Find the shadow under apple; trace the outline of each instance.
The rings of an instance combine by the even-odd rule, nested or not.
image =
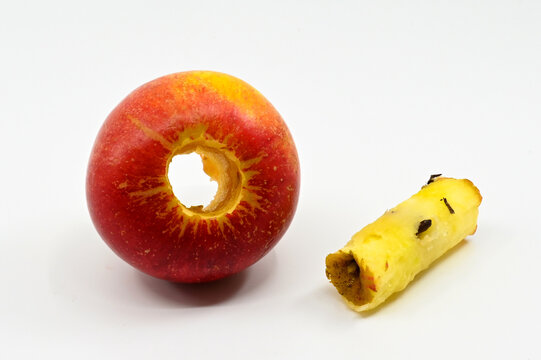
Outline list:
[[[143,290],[162,301],[179,306],[188,307],[197,307],[208,306],[227,302],[231,299],[232,302],[246,301],[252,292],[256,291],[259,286],[265,283],[265,280],[272,274],[276,264],[276,256],[274,251],[270,251],[265,257],[255,264],[244,270],[238,273],[222,279],[210,282],[189,284],[175,283],[164,280],[154,278],[139,271],[135,271],[137,281]]]
[[[242,272],[214,282],[198,284],[180,284],[154,278],[136,270],[118,257],[108,248],[91,225],[90,223],[59,229],[55,246],[51,248],[49,272],[49,282],[52,293],[57,297],[63,298],[71,303],[78,303],[93,308],[105,306],[115,308],[169,308],[174,309],[200,307],[230,303],[248,302],[252,300],[260,287],[275,273],[276,263],[276,256],[273,250],[258,262]]]
[[[186,284],[180,283],[173,283],[165,280],[157,279],[140,272],[136,272],[136,280],[143,289],[158,298],[172,304],[176,303],[180,306],[189,307],[195,307],[208,306],[225,302],[239,292],[247,281],[249,269],[248,270],[216,281],[205,283]]]

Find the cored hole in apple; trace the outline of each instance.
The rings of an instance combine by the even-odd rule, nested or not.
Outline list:
[[[183,205],[188,208],[198,206],[206,207],[212,202],[217,192],[218,184],[209,177],[203,170],[202,158],[199,154],[194,153],[175,155],[169,164],[168,177],[174,194]]]

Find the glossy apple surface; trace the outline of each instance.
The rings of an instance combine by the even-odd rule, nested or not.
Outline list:
[[[99,132],[92,151],[88,167],[86,187],[89,211],[94,224],[100,235],[113,251],[134,267],[155,277],[180,282],[202,282],[214,280],[239,272],[263,257],[283,236],[294,215],[299,193],[300,176],[298,156],[291,134],[278,112],[259,92],[246,83],[229,75],[206,71],[173,74],[156,79],[135,90],[112,111]],[[218,183],[218,191],[213,201],[207,206],[185,207],[174,195],[167,174],[173,156],[192,152],[201,155],[206,173]]]

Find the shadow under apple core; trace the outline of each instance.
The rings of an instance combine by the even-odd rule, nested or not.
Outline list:
[[[367,318],[375,314],[384,309],[392,304],[398,299],[408,292],[408,289],[412,288],[427,274],[434,268],[444,261],[453,254],[457,252],[464,247],[468,245],[468,238],[466,238],[445,253],[430,264],[430,266],[426,269],[417,274],[413,280],[402,290],[394,293],[387,298],[383,303],[376,307],[376,308],[359,313],[362,318]]]

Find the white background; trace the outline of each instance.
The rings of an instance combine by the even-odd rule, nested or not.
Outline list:
[[[150,359],[291,359],[298,358],[355,359],[482,359],[540,359],[539,338],[541,331],[540,195],[541,171],[541,1],[492,1],[280,1],[276,2],[88,1],[3,2],[0,8],[0,189],[0,358],[111,359],[145,358]],[[175,285],[145,276],[118,259],[99,237],[89,219],[84,192],[85,170],[93,141],[105,117],[132,89],[163,74],[195,69],[219,70],[239,77],[260,90],[283,115],[296,141],[302,168],[302,189],[296,216],[287,234],[269,255],[243,273],[218,283],[197,286]],[[484,195],[477,234],[444,257],[378,311],[362,316],[348,309],[324,275],[324,256],[343,246],[353,233],[417,191],[432,173],[472,179]]]

